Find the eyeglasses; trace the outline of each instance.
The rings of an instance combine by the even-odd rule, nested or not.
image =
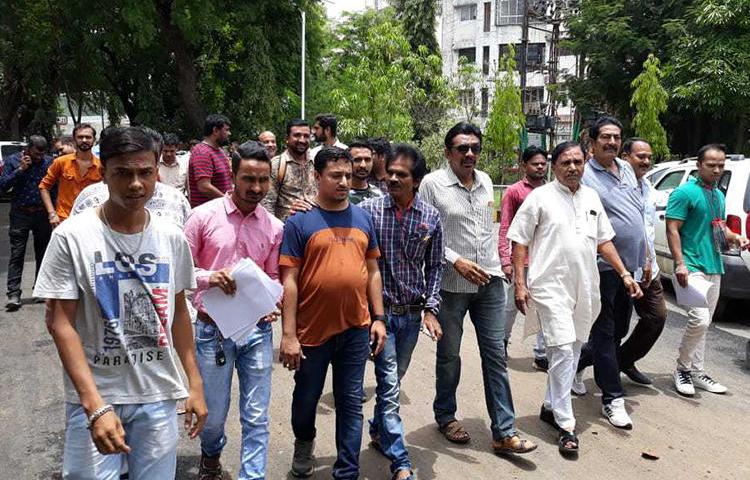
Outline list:
[[[455,146],[453,148],[463,155],[467,154],[470,150],[476,155],[480,154],[482,149],[481,145],[477,144],[473,145],[464,144]]]

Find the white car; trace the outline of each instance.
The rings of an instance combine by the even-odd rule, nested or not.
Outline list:
[[[657,218],[655,228],[655,249],[658,263],[662,276],[672,279],[674,271],[673,260],[667,243],[665,213],[669,194],[677,187],[683,184],[692,176],[697,175],[697,167],[694,157],[677,162],[670,162],[670,167],[651,170],[646,176],[652,183],[656,191],[655,200]],[[726,196],[726,224],[733,232],[747,237],[750,230],[750,160],[741,155],[728,155],[724,172],[717,186]],[[750,252],[734,249],[721,254],[726,274],[722,277],[720,299],[714,317],[719,318],[723,313],[729,301],[735,299],[750,299]]]

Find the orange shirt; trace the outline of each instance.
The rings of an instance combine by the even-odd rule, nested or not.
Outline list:
[[[81,177],[75,153],[57,157],[47,171],[46,175],[39,184],[39,189],[50,190],[56,185],[58,186],[56,212],[61,221],[66,219],[69,215],[75,200],[79,193],[86,187],[102,180],[101,171],[101,163],[98,157],[94,156],[92,164],[83,176]]]

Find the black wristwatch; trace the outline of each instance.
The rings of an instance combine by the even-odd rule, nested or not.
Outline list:
[[[386,316],[384,315],[374,315],[372,316],[372,320],[373,322],[378,321],[380,321],[384,323],[386,323]]]
[[[437,317],[438,315],[438,310],[432,307],[427,307],[423,309],[424,314],[425,313],[430,313]]]

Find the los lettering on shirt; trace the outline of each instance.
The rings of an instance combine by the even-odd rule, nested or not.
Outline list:
[[[134,257],[124,252],[115,252],[115,258],[113,262],[103,260],[101,251],[94,251],[95,263],[95,276],[113,274],[117,272],[124,273],[133,273],[141,277],[149,277],[155,275],[158,269],[157,258],[153,253],[142,253],[138,258],[138,263],[134,263]],[[168,347],[168,342],[165,333],[168,323],[168,288],[149,288],[143,283],[144,289],[148,291],[161,325],[161,333],[159,337],[159,348]],[[101,356],[97,353],[93,359],[95,364],[118,366],[120,364],[149,362],[155,359],[159,361],[164,359],[163,352],[159,351],[143,351],[139,352],[130,352],[122,357],[118,356]],[[103,341],[105,351],[122,349],[122,343],[117,329],[120,323],[119,319],[105,319],[105,335]],[[133,357],[131,362],[129,357]]]

